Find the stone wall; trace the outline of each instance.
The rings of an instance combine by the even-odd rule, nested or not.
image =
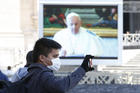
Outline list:
[[[37,6],[38,8],[37,0],[3,0],[5,1],[0,1],[0,22],[0,54],[1,58],[0,61],[0,68],[3,69],[3,68],[6,69],[6,66],[14,66],[17,64],[21,63],[25,63],[27,61],[23,60],[26,58],[22,58],[22,61],[25,61],[23,62],[21,62],[18,54],[22,52],[20,51],[23,51],[22,57],[25,57],[26,53],[33,48],[33,46],[35,42],[38,38],[39,37],[38,34],[38,13]],[[17,52],[18,50],[18,53],[14,53]]]

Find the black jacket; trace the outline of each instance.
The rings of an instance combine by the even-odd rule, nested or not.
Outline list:
[[[63,78],[59,78],[55,76],[54,77],[53,71],[48,68],[45,66],[41,64],[37,63],[33,64],[28,68],[29,73],[33,73],[32,77],[31,78],[27,83],[26,86],[28,90],[28,93],[64,93],[68,91],[70,89],[77,85],[77,84],[82,78],[85,74],[85,70],[81,67],[80,67],[71,74],[68,76]]]

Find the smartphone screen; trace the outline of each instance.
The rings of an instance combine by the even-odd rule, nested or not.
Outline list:
[[[90,57],[89,62],[89,67],[92,68],[93,67],[92,60]]]

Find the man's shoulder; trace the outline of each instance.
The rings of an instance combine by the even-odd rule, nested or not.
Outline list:
[[[4,73],[0,71],[0,79],[3,80],[8,80],[8,78]]]
[[[29,73],[33,73],[34,75],[38,75],[39,74],[43,76],[41,77],[45,79],[45,77],[52,75],[53,75],[53,71],[42,64],[38,63],[34,63],[36,64],[32,64],[28,69]]]
[[[0,76],[5,76],[5,75],[1,70],[0,72]]]
[[[53,70],[51,70],[44,65],[39,63],[33,63],[35,64],[31,64],[28,69],[28,71],[35,70],[35,71],[40,70],[51,72]]]
[[[67,38],[67,35],[68,37],[70,33],[69,32],[67,28],[63,29],[57,32],[56,33],[53,38],[55,40],[57,40],[61,38],[62,39],[63,38]]]
[[[64,34],[68,32],[67,30],[69,29],[65,28],[61,30],[56,33],[57,34]]]
[[[80,28],[83,34],[87,35],[88,34],[90,36],[97,36],[96,33],[93,32],[85,28],[82,27]]]
[[[29,68],[26,67],[22,67],[24,68],[19,68],[16,73],[17,75],[22,76],[26,75],[28,73],[27,70]]]

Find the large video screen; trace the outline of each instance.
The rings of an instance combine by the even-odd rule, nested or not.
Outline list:
[[[91,4],[63,4],[49,4],[45,3],[41,6],[43,10],[42,13],[42,26],[43,30],[42,34],[43,37],[52,39],[56,41],[62,45],[62,48],[60,52],[60,57],[65,59],[74,58],[74,59],[79,58],[83,58],[85,55],[90,54],[96,57],[94,58],[96,59],[103,59],[101,60],[108,59],[113,59],[118,60],[118,58],[120,54],[121,49],[120,44],[120,36],[119,36],[121,28],[120,25],[122,23],[120,19],[119,18],[121,12],[120,11],[119,4]],[[72,17],[75,16],[77,17]]]

